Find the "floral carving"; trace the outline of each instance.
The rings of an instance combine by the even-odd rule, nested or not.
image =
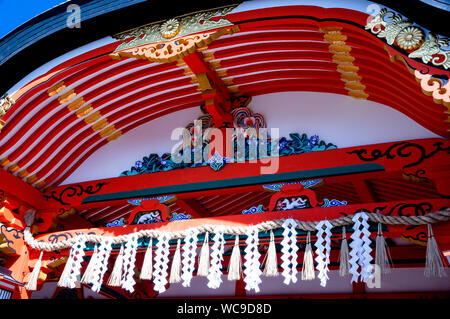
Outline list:
[[[431,61],[434,65],[438,66],[442,65],[446,69],[450,68],[450,51],[443,51],[442,47],[449,47],[449,42],[448,38],[440,38],[436,35],[430,32],[428,35],[426,40],[419,49],[409,54],[408,57],[413,58],[421,58],[424,63],[428,63]]]
[[[394,44],[395,39],[402,29],[411,25],[412,25],[412,22],[404,19],[399,15],[393,12],[389,12],[386,8],[382,8],[378,14],[370,21],[368,23],[365,28],[370,30],[380,38],[386,38],[386,42],[390,45]],[[384,21],[389,16],[391,16],[391,21]]]
[[[171,19],[162,23],[161,22],[149,24],[127,31],[114,35],[114,39],[125,40],[116,48],[116,52],[144,45],[164,42],[168,39],[184,37],[196,33],[206,32],[220,28],[228,27],[233,25],[230,21],[223,18],[237,6],[233,5],[209,11],[198,12],[193,14]]]
[[[420,47],[420,46],[424,41],[424,32],[419,28],[412,26],[406,28],[401,31],[400,32],[397,37],[397,42],[400,47],[405,50],[414,50]]]
[[[416,26],[413,26],[413,22],[407,19],[402,18],[402,16],[398,14],[383,8],[379,13],[370,20],[365,27],[380,38],[385,38],[388,45],[393,45],[394,43],[404,50],[411,51],[408,56],[410,58],[420,58],[426,64],[431,63],[436,66],[441,66],[446,69],[450,68],[450,51],[442,49],[449,46],[449,39],[441,37],[431,32],[429,32],[424,42],[425,33],[424,30]]]
[[[179,33],[181,26],[180,22],[176,19],[170,19],[163,24],[161,25],[160,30],[161,36],[167,39],[173,38],[175,36]]]
[[[431,95],[436,103],[442,103],[450,109],[450,81],[447,80],[445,85],[442,80],[434,77],[430,74],[423,74],[416,69],[414,72],[416,79],[420,84],[423,92],[427,95]]]

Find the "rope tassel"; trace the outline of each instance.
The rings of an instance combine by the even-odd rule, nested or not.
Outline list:
[[[229,265],[228,268],[228,280],[232,281],[235,280],[239,280],[241,276],[242,270],[242,262],[240,250],[239,245],[239,237],[240,236],[236,235],[235,242],[230,259]]]
[[[427,224],[428,232],[428,239],[426,253],[426,261],[424,274],[426,278],[435,277],[443,277],[447,276],[445,270],[441,254],[432,230],[431,224]]]
[[[81,277],[81,282],[87,284],[92,283],[93,279],[92,277],[94,270],[95,265],[96,267],[98,256],[98,249],[96,244],[94,248],[94,252],[92,255],[89,263],[84,273],[82,279]]]
[[[42,261],[43,251],[41,251],[38,261],[37,261],[33,270],[30,276],[30,278],[26,286],[26,289],[29,291],[33,291],[37,290],[37,283],[41,267],[42,263]]]
[[[210,263],[209,258],[210,258],[208,233],[206,233],[204,242],[200,252],[199,263],[198,267],[197,276],[208,276]]]
[[[146,251],[140,275],[140,279],[143,280],[150,280],[152,279],[153,259],[153,239],[151,238]]]
[[[306,241],[306,245],[302,270],[302,274],[301,279],[304,280],[312,280],[315,278],[314,265],[313,258],[313,254],[311,245],[310,232],[308,232],[307,235]]]
[[[391,259],[389,251],[384,237],[382,231],[382,226],[379,222],[378,225],[378,231],[376,240],[376,244],[375,263],[380,269],[380,273],[383,274],[390,273],[390,267]]]
[[[339,275],[342,277],[349,275],[349,271],[350,267],[349,262],[349,251],[348,244],[346,236],[346,230],[344,226],[342,229],[342,239],[340,253],[340,262]]]
[[[182,240],[178,239],[177,244],[176,251],[175,251],[172,263],[169,281],[172,285],[172,283],[177,283],[181,282],[181,256],[180,247],[181,241]]]
[[[122,271],[123,261],[124,247],[125,246],[121,245],[120,251],[116,259],[113,269],[107,283],[108,286],[117,287],[121,286]]]
[[[270,241],[269,246],[266,257],[266,261],[264,270],[263,274],[268,277],[274,277],[279,275],[278,270],[277,253],[275,244],[273,231],[270,231]]]

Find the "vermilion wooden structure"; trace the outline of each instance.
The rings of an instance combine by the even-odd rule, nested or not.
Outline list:
[[[1,131],[0,174],[0,193],[1,251],[7,267],[18,282],[25,283],[39,255],[24,243],[25,215],[30,210],[36,211],[32,232],[39,241],[54,242],[71,237],[80,232],[115,236],[146,228],[175,231],[203,224],[251,225],[266,220],[292,217],[306,221],[333,219],[363,210],[395,216],[420,216],[450,207],[450,182],[448,102],[429,96],[411,70],[426,71],[432,74],[449,74],[446,70],[409,58],[407,52],[387,44],[365,29],[369,14],[353,10],[302,5],[260,9],[230,13],[225,16],[233,25],[222,32],[213,41],[173,62],[157,63],[142,57],[135,59],[132,52],[114,52],[121,40],[97,48],[63,62],[18,90],[13,97],[16,102],[2,118],[5,124]],[[87,181],[75,184],[61,185],[89,156],[104,145],[137,127],[167,114],[202,105],[213,120],[212,126],[223,129],[231,126],[233,103],[237,98],[285,91],[308,91],[341,94],[374,101],[392,107],[443,138],[410,140],[292,155],[279,157],[279,170],[273,174],[261,174],[262,163],[229,163],[217,172],[207,166]],[[391,252],[395,267],[423,267],[425,259],[426,227],[389,226],[384,237],[412,242],[416,246],[397,246],[391,241]],[[45,252],[39,283],[58,280],[69,251]],[[314,197],[309,208],[279,212],[275,207],[278,199],[288,195]],[[444,293],[415,293],[400,295],[364,294],[364,286],[355,283],[353,295],[323,295],[330,298],[369,297],[449,297]],[[110,298],[156,297],[148,282],[140,282],[134,295],[127,295],[119,289],[104,287],[100,293]],[[324,180],[318,188],[305,190],[288,186],[276,194],[263,189],[263,185],[315,179]],[[450,250],[450,223],[435,225],[434,231],[440,250],[447,255]],[[158,210],[164,216],[161,223],[131,225],[140,212]],[[128,200],[155,197],[174,194],[175,201],[165,204],[153,200],[136,207]],[[349,205],[323,208],[319,205],[324,198],[346,199]],[[267,212],[244,216],[242,210],[262,203]],[[182,212],[192,215],[190,220],[167,221],[171,213]],[[30,298],[30,293],[21,285],[16,285],[13,298]],[[338,61],[335,53],[343,51],[351,52],[350,61]],[[105,225],[122,218],[127,219],[128,225],[113,228]],[[337,269],[338,250],[331,253],[331,269]],[[236,297],[246,296],[241,280],[236,285]],[[342,79],[346,76],[357,80],[352,85]],[[261,239],[261,245],[267,249],[269,239]],[[102,83],[106,78],[114,78],[114,83]],[[341,234],[334,234],[331,239],[340,239]],[[306,236],[298,235],[299,242],[303,242]],[[228,240],[226,246],[231,247],[235,241]]]

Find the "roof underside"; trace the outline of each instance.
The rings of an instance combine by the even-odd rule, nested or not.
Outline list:
[[[127,58],[113,61],[109,54],[119,45],[119,41],[95,49],[60,64],[20,91],[20,96],[4,118],[6,124],[1,133],[0,164],[7,170],[40,189],[59,185],[99,148],[133,129],[167,114],[194,107],[199,107],[203,102],[197,81],[187,66],[182,63],[156,63],[141,59]],[[347,9],[327,9],[310,6],[294,6],[255,10],[228,14],[227,19],[239,26],[239,32],[219,38],[202,51],[203,57],[234,96],[246,95],[253,96],[277,92],[298,91],[324,92],[347,95],[351,92],[333,55],[322,28],[332,26],[340,28],[353,58],[362,92],[368,99],[394,108],[436,134],[447,136],[450,123],[446,122],[445,106],[434,103],[433,98],[422,93],[420,85],[402,63],[391,63],[382,41],[364,30],[363,22],[367,19],[367,14]]]

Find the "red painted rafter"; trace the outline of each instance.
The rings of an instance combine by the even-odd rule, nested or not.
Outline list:
[[[194,199],[183,199],[179,198],[176,202],[176,205],[189,214],[194,218],[201,218],[211,216],[211,215],[205,207],[204,207]]]

